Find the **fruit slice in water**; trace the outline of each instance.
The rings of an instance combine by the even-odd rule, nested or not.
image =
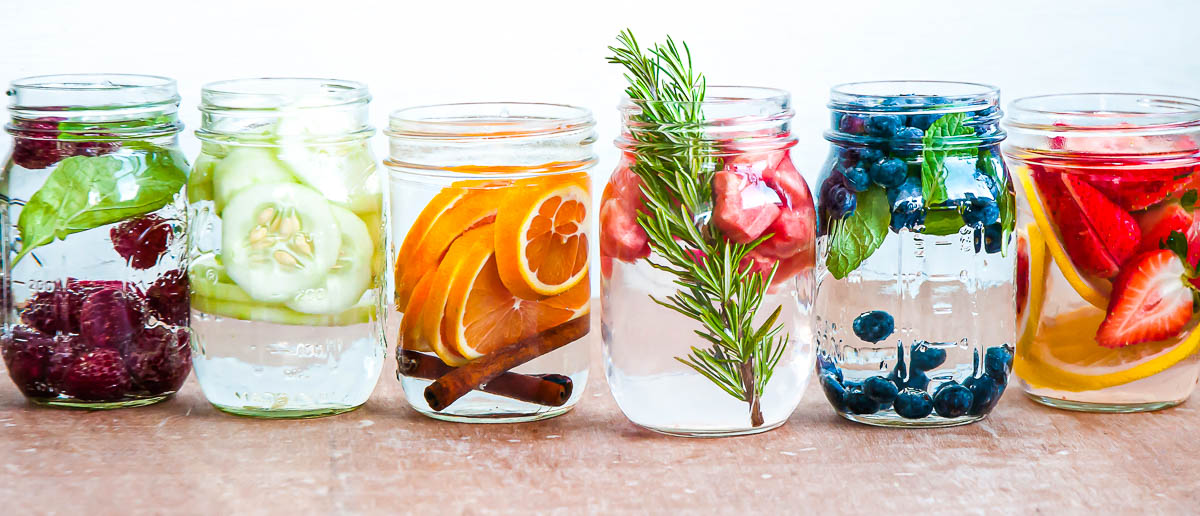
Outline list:
[[[1101,310],[1106,309],[1108,302],[1107,292],[1111,287],[1102,280],[1093,281],[1086,278],[1078,271],[1054,231],[1054,227],[1046,214],[1043,202],[1032,180],[1030,170],[1026,167],[1022,166],[1017,168],[1017,173],[1021,180],[1025,195],[1041,234],[1045,239],[1047,248],[1055,264],[1068,282],[1083,299]]]
[[[367,323],[375,319],[375,307],[372,301],[363,302],[337,314],[323,315],[304,314],[278,305],[267,305],[259,303],[248,303],[212,298],[194,294],[191,298],[191,308],[205,313],[242,320],[291,325],[316,326],[344,326]]]
[[[222,238],[223,258],[229,277],[255,299],[264,302],[281,302],[290,300],[297,292],[317,286],[336,262],[341,244],[341,231],[328,202],[318,193],[307,187],[296,184],[262,184],[245,188],[231,200],[223,216]]]
[[[381,196],[378,188],[377,167],[366,143],[320,144],[304,141],[293,141],[282,139],[278,157],[291,171],[299,181],[321,192],[330,201],[357,213],[380,210]]]
[[[1087,336],[1095,335],[1105,315],[1102,311],[1086,307],[1059,316],[1042,324],[1036,339],[1028,345],[1017,347],[1018,360],[1013,363],[1017,374],[1033,387],[1075,392],[1102,389],[1124,384],[1154,375],[1191,356],[1200,346],[1200,332],[1193,328],[1184,338],[1152,342],[1115,349],[1103,347]]]
[[[1191,184],[1191,174],[1186,170],[1175,169],[1160,171],[1128,165],[1121,172],[1135,172],[1140,175],[1135,179],[1125,179],[1121,177],[1098,177],[1092,174],[1087,177],[1087,182],[1127,211],[1139,211],[1159,203],[1174,195],[1179,194]]]
[[[400,345],[405,349],[427,352],[433,352],[426,341],[419,338],[420,324],[420,313],[430,293],[434,272],[430,272],[424,275],[415,287],[408,303],[403,312],[400,330]]]
[[[189,202],[196,202],[214,199],[213,182],[213,177],[216,166],[219,162],[219,159],[205,153],[201,153],[192,166],[188,179],[187,189]]]
[[[285,304],[288,307],[299,312],[314,314],[332,314],[342,311],[359,302],[365,292],[370,285],[372,276],[372,259],[374,255],[374,242],[364,222],[351,211],[336,205],[329,206],[341,232],[341,243],[336,260],[324,277],[316,286],[301,291]]]
[[[494,251],[494,224],[488,224],[468,231],[450,245],[448,250],[433,274],[428,295],[415,315],[419,320],[419,327],[413,330],[414,347],[424,347],[433,350],[447,365],[456,366],[465,364],[468,360],[458,352],[453,345],[445,340],[441,331],[443,317],[446,311],[452,285],[461,276],[475,274],[481,262],[492,255]]]
[[[1059,177],[1070,200],[1060,199],[1058,208],[1053,214],[1058,224],[1060,234],[1071,258],[1086,272],[1104,278],[1111,278],[1119,272],[1120,266],[1132,257],[1141,241],[1141,231],[1133,217],[1083,180],[1070,174],[1063,174]],[[1055,177],[1047,175],[1035,175],[1039,185],[1050,187],[1046,191],[1052,198],[1059,194],[1052,185]]]
[[[522,298],[535,300],[567,291],[586,277],[588,268],[588,244],[586,232],[586,217],[590,198],[583,178],[573,177],[519,181],[509,188],[496,220],[496,261],[503,284],[514,294]]]
[[[1175,337],[1192,317],[1193,292],[1186,276],[1187,272],[1181,259],[1172,250],[1163,249],[1143,254],[1133,260],[1116,279],[1105,321],[1100,325],[1096,340],[1101,346],[1115,348]]]
[[[294,183],[296,178],[275,157],[269,149],[253,147],[240,147],[233,150],[224,158],[214,165],[212,173],[213,197],[217,212],[221,213],[236,194],[249,187],[262,184],[287,183]]]
[[[1046,271],[1048,264],[1046,254],[1047,246],[1042,232],[1037,224],[1033,223],[1026,226],[1022,241],[1023,247],[1018,249],[1019,257],[1023,250],[1027,257],[1026,277],[1024,278],[1025,294],[1023,301],[1019,298],[1018,311],[1018,328],[1019,334],[1018,347],[1022,347],[1031,343],[1037,332],[1040,323],[1045,297],[1045,283]],[[1018,291],[1022,287],[1018,283]]]
[[[421,244],[428,232],[442,215],[458,203],[470,191],[465,188],[448,187],[443,189],[428,202],[413,223],[411,224],[396,256],[394,280],[396,284],[397,298],[397,306],[402,308],[407,306],[409,302],[409,296],[416,284],[408,285],[404,284],[406,274],[409,268],[409,263],[417,254]],[[422,279],[426,274],[422,273],[417,276]]]

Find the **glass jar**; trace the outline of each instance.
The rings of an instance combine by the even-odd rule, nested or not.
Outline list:
[[[382,186],[376,160],[367,144],[374,131],[368,122],[369,93],[363,83],[324,79],[269,78],[225,81],[207,84],[202,91],[202,127],[196,133],[203,143],[189,185],[190,208],[194,222],[190,242],[193,327],[196,342],[195,369],[206,398],[220,410],[239,415],[285,418],[326,416],[352,410],[365,403],[376,384],[387,351],[380,320],[384,238]]]
[[[591,204],[589,171],[595,164],[593,119],[589,110],[565,105],[525,103],[474,103],[417,107],[395,111],[390,118],[389,192],[392,221],[394,302],[401,315],[388,332],[397,336],[397,377],[412,408],[433,418],[461,422],[515,422],[549,418],[568,412],[580,399],[588,379],[589,351],[584,336],[590,331],[589,229]]]
[[[190,370],[185,238],[187,223],[184,188],[189,170],[176,138],[182,126],[177,117],[179,98],[174,80],[154,76],[81,74],[32,77],[14,81],[8,91],[12,121],[6,128],[15,140],[0,183],[4,236],[3,255],[4,321],[0,347],[11,379],[28,399],[39,404],[70,407],[111,408],[145,405],[165,399],[179,389]]]
[[[815,310],[820,383],[831,404],[844,418],[872,425],[930,427],[965,424],[979,420],[994,408],[1007,384],[1015,339],[1014,282],[1017,254],[1013,239],[1016,205],[1014,189],[997,146],[1006,136],[999,126],[998,89],[987,85],[926,81],[846,83],[831,90],[832,125],[825,135],[833,147],[819,179],[817,284]]]
[[[683,436],[719,436],[757,433],[783,425],[798,404],[812,372],[813,356],[809,318],[812,289],[814,210],[809,189],[789,158],[796,141],[789,129],[794,112],[788,92],[769,88],[709,86],[703,103],[625,100],[620,107],[624,128],[615,143],[623,155],[604,192],[600,212],[604,356],[610,388],[621,410],[635,424],[657,432]],[[649,113],[667,110],[699,112],[701,123],[662,125]],[[675,175],[700,188],[670,191],[665,186],[656,200],[647,197],[647,178],[663,186]]]
[[[1138,94],[1066,94],[1025,98],[1014,101],[1007,124],[1013,136],[1005,148],[1023,193],[1018,220],[1020,239],[1018,302],[1020,329],[1015,368],[1026,393],[1036,401],[1059,408],[1103,412],[1131,412],[1160,409],[1182,403],[1194,391],[1200,369],[1200,335],[1193,312],[1193,298],[1197,285],[1195,266],[1200,260],[1200,219],[1193,216],[1200,185],[1200,99]]]

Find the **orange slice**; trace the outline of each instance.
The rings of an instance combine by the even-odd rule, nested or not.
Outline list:
[[[1091,307],[1085,307],[1043,322],[1032,342],[1024,346],[1018,346],[1014,367],[1017,374],[1033,387],[1072,392],[1095,390],[1120,385],[1148,377],[1163,371],[1195,353],[1200,344],[1200,331],[1194,327],[1182,338],[1150,342],[1119,348],[1105,348],[1097,344],[1092,337],[1105,317],[1105,312]]]
[[[589,301],[590,285],[586,282],[581,282],[563,294],[541,301],[525,300],[514,295],[503,285],[493,254],[471,256],[469,266],[465,266],[450,289],[441,328],[443,340],[450,342],[455,350],[468,359],[475,359],[525,338],[568,321],[586,312]]]
[[[433,352],[428,343],[419,337],[420,333],[419,316],[430,292],[434,275],[431,271],[423,276],[414,289],[407,305],[404,307],[400,330],[400,344],[402,348],[418,351]]]
[[[452,243],[429,281],[428,293],[416,314],[418,328],[409,327],[413,335],[414,346],[423,346],[434,351],[447,365],[458,366],[465,364],[468,360],[442,338],[441,327],[452,285],[462,277],[469,275],[473,277],[478,271],[479,257],[488,258],[493,252],[494,229],[492,224],[488,224],[468,231]]]
[[[497,214],[497,209],[506,192],[501,188],[466,188],[459,186],[453,186],[444,190],[427,205],[402,244],[396,259],[396,306],[406,306],[414,288],[422,276],[435,268],[453,242],[468,230],[492,222]],[[500,183],[487,183],[489,187]]]
[[[537,178],[519,181],[510,187],[496,218],[496,262],[501,280],[508,290],[520,298],[534,300],[563,293],[575,286],[587,276],[588,262],[588,248],[586,220],[590,199],[585,176],[574,175],[570,177]]]
[[[1039,227],[1035,222],[1026,226],[1023,240],[1028,246],[1029,263],[1028,288],[1026,299],[1026,304],[1018,321],[1018,348],[1022,348],[1031,344],[1036,335],[1039,325],[1045,299],[1047,262],[1045,240]]]

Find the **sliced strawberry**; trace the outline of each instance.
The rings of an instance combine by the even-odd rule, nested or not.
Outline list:
[[[1090,175],[1087,179],[1088,183],[1126,210],[1131,211],[1142,210],[1160,203],[1168,198],[1180,194],[1190,186],[1193,180],[1189,169],[1175,169],[1152,171],[1127,164],[1122,171],[1124,176]]]
[[[1033,176],[1042,194],[1042,198],[1057,225],[1064,247],[1074,263],[1085,273],[1104,278],[1111,278],[1117,275],[1121,265],[1133,255],[1141,242],[1141,231],[1133,217],[1086,182],[1070,173],[1049,172],[1041,168],[1033,170]]]
[[[1172,232],[1178,232],[1187,236],[1190,245],[1193,239],[1192,230],[1194,222],[1192,213],[1176,203],[1167,203],[1136,215],[1136,219],[1142,231],[1143,236],[1141,244],[1138,249],[1139,253],[1161,249],[1162,245]],[[1189,252],[1194,247],[1200,253],[1200,245],[1193,246],[1189,245]]]
[[[1099,328],[1096,338],[1097,343],[1106,348],[1116,348],[1175,337],[1192,318],[1193,292],[1188,283],[1187,269],[1173,251],[1164,249],[1138,255],[1115,281],[1106,316]]]
[[[1016,295],[1016,311],[1018,316],[1023,315],[1026,305],[1029,288],[1029,243],[1027,239],[1024,235],[1019,235],[1017,248]]]

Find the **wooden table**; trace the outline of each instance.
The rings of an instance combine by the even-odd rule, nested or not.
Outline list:
[[[637,428],[622,416],[606,388],[595,331],[592,380],[576,410],[554,420],[523,424],[475,425],[438,422],[417,414],[403,401],[391,360],[371,400],[357,412],[319,420],[265,421],[223,415],[207,404],[193,378],[173,400],[148,407],[101,412],[44,409],[29,405],[5,378],[0,389],[0,514],[55,513],[59,514],[398,513],[432,514],[541,512],[558,513],[817,513],[946,514],[995,513],[1200,513],[1200,415],[1193,404],[1155,413],[1132,415],[1079,414],[1043,408],[1011,390],[990,418],[970,426],[930,430],[879,429],[851,423],[834,415],[815,383],[787,425],[762,435],[704,440],[665,437]]]

